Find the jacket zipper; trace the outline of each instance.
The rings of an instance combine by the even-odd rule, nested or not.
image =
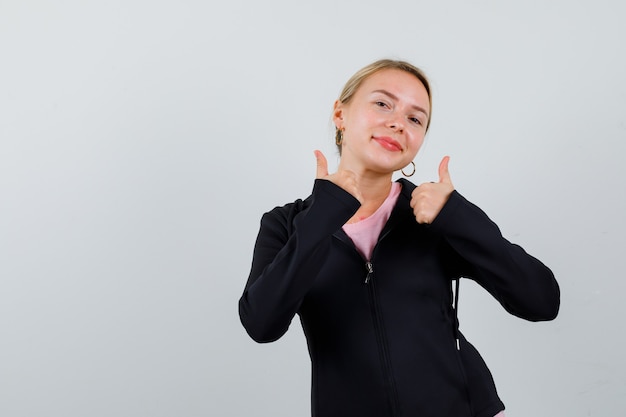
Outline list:
[[[392,370],[382,318],[378,305],[374,280],[374,267],[371,260],[365,260],[366,274],[364,282],[368,289],[375,329],[376,339],[381,358],[384,378],[391,411],[391,416],[394,417],[398,415],[399,400]],[[384,234],[380,236],[372,252],[372,260],[380,242],[389,234],[390,230],[387,230]],[[354,246],[344,243],[352,247],[360,258],[364,259]]]
[[[453,301],[454,309],[454,324],[453,322],[454,329],[454,333],[456,341],[456,347],[459,352],[460,350],[459,324],[458,317],[458,304],[459,298],[460,282],[460,278],[456,278],[456,284],[454,292],[454,303]]]
[[[367,275],[364,283],[368,286],[368,291],[371,303],[371,308],[374,321],[376,337],[380,354],[385,382],[387,388],[392,416],[397,416],[398,402],[397,392],[388,349],[386,335],[381,313],[378,304],[374,279],[374,269],[371,261],[366,261]]]
[[[366,264],[367,274],[365,280],[365,284],[369,284],[371,277],[373,273],[373,266],[371,262],[367,260]]]

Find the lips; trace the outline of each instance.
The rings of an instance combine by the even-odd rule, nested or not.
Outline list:
[[[377,137],[373,137],[373,139],[377,142],[384,148],[390,151],[397,152],[402,151],[402,147],[399,142],[390,137],[384,136],[381,136]]]

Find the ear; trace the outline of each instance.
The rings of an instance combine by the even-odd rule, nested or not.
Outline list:
[[[344,105],[340,100],[336,100],[334,103],[333,110],[333,121],[336,128],[339,129],[343,128],[344,112]]]

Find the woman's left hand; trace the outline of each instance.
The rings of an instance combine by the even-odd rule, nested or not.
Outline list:
[[[415,188],[412,194],[411,205],[417,222],[421,224],[428,224],[432,223],[448,200],[450,195],[454,190],[448,169],[449,156],[445,156],[442,160],[439,166],[439,182],[424,183]]]

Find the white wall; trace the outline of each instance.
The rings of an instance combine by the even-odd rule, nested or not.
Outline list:
[[[258,346],[247,337],[237,317],[237,302],[247,276],[261,213],[309,193],[315,171],[313,149],[320,148],[336,163],[329,111],[345,80],[360,67],[380,57],[404,58],[424,68],[434,83],[434,120],[425,147],[417,159],[417,182],[434,180],[441,155],[451,154],[451,174],[458,190],[483,208],[499,224],[505,235],[551,266],[562,287],[562,312],[555,322],[531,324],[512,317],[475,285],[463,282],[461,298],[461,330],[476,344],[492,369],[509,417],[620,415],[626,408],[626,362],[623,353],[625,203],[623,158],[626,129],[625,5],[617,1],[319,1],[311,2],[233,0],[216,5],[209,1],[68,1],[0,0],[0,416],[64,416],[303,416],[309,413],[309,362],[299,322],[277,343]]]

